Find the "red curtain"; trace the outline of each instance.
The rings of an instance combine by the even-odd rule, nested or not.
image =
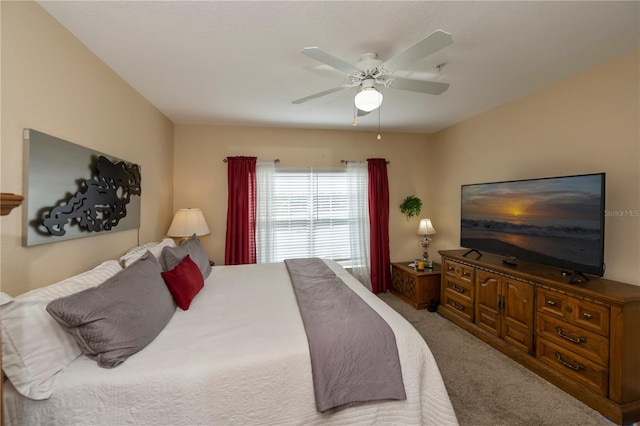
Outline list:
[[[387,164],[385,159],[373,158],[375,159],[368,159],[368,189],[370,224],[370,262],[372,290],[375,293],[386,292],[391,280],[390,267],[389,238],[389,198],[387,168]]]
[[[256,217],[256,157],[228,157],[228,202],[225,253],[225,265],[232,265],[256,263],[256,241],[255,237]]]

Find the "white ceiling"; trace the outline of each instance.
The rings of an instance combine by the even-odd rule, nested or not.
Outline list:
[[[405,77],[451,83],[448,91],[438,96],[382,88],[384,100],[381,110],[382,131],[429,133],[437,131],[586,69],[640,48],[640,1],[515,1],[511,2],[399,1],[211,1],[195,2],[173,1],[43,1],[39,3],[111,68],[175,123],[337,129],[352,129],[354,88],[294,106],[293,100],[350,82],[346,75],[299,53],[303,47],[317,46],[353,65],[363,52],[376,52],[384,61],[438,29],[452,33],[454,44],[414,64]],[[378,125],[378,113],[359,118],[357,130],[376,130]],[[440,73],[434,67],[446,63]]]

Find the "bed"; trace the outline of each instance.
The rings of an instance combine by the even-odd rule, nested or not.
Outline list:
[[[407,400],[362,404],[329,413],[319,413],[315,402],[308,339],[285,263],[233,266],[214,266],[187,310],[177,308],[164,328],[148,345],[115,368],[102,368],[90,357],[80,356],[56,374],[49,398],[37,400],[21,395],[8,379],[3,386],[4,421],[6,425],[118,425],[127,424],[160,425],[349,424],[446,425],[458,423],[436,363],[424,340],[408,322],[363,286],[336,262],[325,260],[326,265],[387,322],[395,335]]]

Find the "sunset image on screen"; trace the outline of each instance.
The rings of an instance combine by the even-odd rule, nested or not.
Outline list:
[[[461,246],[471,248],[481,247],[490,252],[507,254],[520,253],[524,258],[550,256],[574,262],[592,262],[596,264],[600,260],[590,253],[598,254],[599,250],[592,250],[591,246],[601,243],[602,187],[602,175],[586,175],[581,176],[468,185],[462,186],[461,226]]]

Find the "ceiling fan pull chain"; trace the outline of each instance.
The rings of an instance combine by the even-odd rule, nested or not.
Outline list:
[[[380,132],[380,121],[381,109],[381,105],[378,109],[378,131],[377,140],[381,140],[382,138]]]

